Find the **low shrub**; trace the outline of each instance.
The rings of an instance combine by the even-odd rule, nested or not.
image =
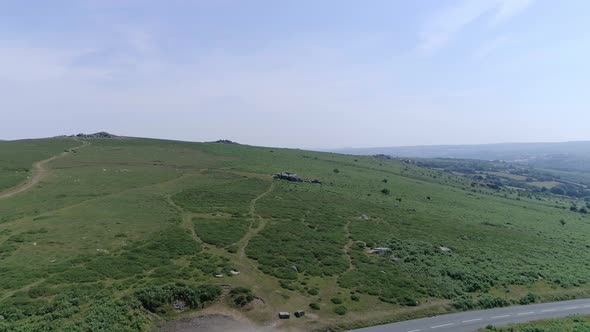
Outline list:
[[[477,302],[478,307],[485,309],[488,309],[502,307],[508,306],[509,304],[508,302],[501,298],[495,297],[485,294],[480,297]]]
[[[342,304],[343,302],[343,300],[339,298],[331,298],[331,302],[335,304]]]
[[[529,293],[523,297],[519,300],[519,304],[524,305],[532,304],[533,303],[537,302],[538,299],[536,295],[532,293]]]
[[[195,308],[202,307],[207,303],[217,299],[221,294],[221,288],[217,286],[206,285],[197,287],[182,285],[165,285],[167,286],[155,287],[150,287],[139,290],[135,292],[135,297],[141,304],[145,308],[150,311],[155,312],[159,311],[163,306],[177,300],[181,300],[185,302],[188,307]]]
[[[254,300],[256,298],[255,297],[250,289],[242,287],[238,287],[233,289],[230,291],[230,297],[232,304],[238,307],[243,307]]]
[[[348,311],[347,307],[341,305],[336,307],[335,306],[334,311],[335,313],[342,316],[343,315],[345,315]]]

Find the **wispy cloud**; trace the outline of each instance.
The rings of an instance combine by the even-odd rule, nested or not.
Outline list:
[[[76,59],[92,53],[94,50],[82,49],[59,49],[39,47],[34,47],[27,45],[3,45],[0,49],[0,81],[25,82],[71,79],[96,79],[108,77],[108,72],[102,68],[83,67],[74,65]]]
[[[493,20],[494,23],[499,23],[503,21],[511,18],[516,15],[525,10],[533,4],[534,0],[505,0],[501,1],[498,9]]]
[[[478,48],[476,50],[473,55],[475,59],[482,59],[486,57],[504,45],[508,42],[508,38],[505,36],[499,36],[485,42]]]
[[[498,24],[511,18],[520,13],[530,6],[534,0],[465,0],[452,7],[446,8],[432,16],[425,24],[420,33],[418,50],[424,54],[431,54],[437,50],[444,47],[450,42],[463,30],[469,25],[488,14],[492,15],[491,24]]]

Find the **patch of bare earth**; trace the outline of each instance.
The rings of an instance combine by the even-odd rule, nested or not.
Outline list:
[[[283,326],[286,321],[281,321],[277,319],[264,324],[254,322],[246,317],[240,310],[230,308],[219,305],[214,305],[211,307],[207,308],[195,315],[179,318],[166,322],[160,324],[156,331],[161,332],[199,332],[203,331],[212,332],[303,332],[304,330],[297,328]],[[265,305],[262,303],[255,303],[254,307]]]

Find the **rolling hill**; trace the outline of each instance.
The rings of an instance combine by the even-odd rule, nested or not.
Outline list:
[[[539,168],[546,168],[562,170],[588,172],[590,168],[590,142],[585,141],[577,142],[547,143],[513,143],[470,145],[443,145],[421,146],[393,147],[359,148],[336,149],[332,152],[361,155],[367,155],[384,154],[399,157],[422,158],[447,158],[460,159],[497,160],[518,163]]]
[[[523,196],[509,190],[470,186],[470,179],[394,159],[217,143],[196,143],[136,138],[105,138],[65,137],[50,139],[0,142],[0,195],[37,178],[35,184],[0,200],[0,331],[126,331],[175,330],[166,323],[180,318],[193,319],[196,313],[222,313],[285,330],[336,330],[458,310],[585,296],[590,292],[590,255],[587,242],[590,217],[570,210],[571,199],[546,193]],[[272,173],[291,171],[306,181],[294,182],[273,178]],[[278,311],[306,310],[304,317],[278,320]]]

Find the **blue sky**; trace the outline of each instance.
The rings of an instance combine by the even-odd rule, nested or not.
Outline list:
[[[309,148],[355,147],[442,144],[590,140],[590,66],[589,1],[512,0],[330,1],[236,1],[232,0],[200,1],[136,1],[132,0],[12,1],[0,1],[0,140],[106,130],[119,134],[199,141],[226,138],[249,144]]]

